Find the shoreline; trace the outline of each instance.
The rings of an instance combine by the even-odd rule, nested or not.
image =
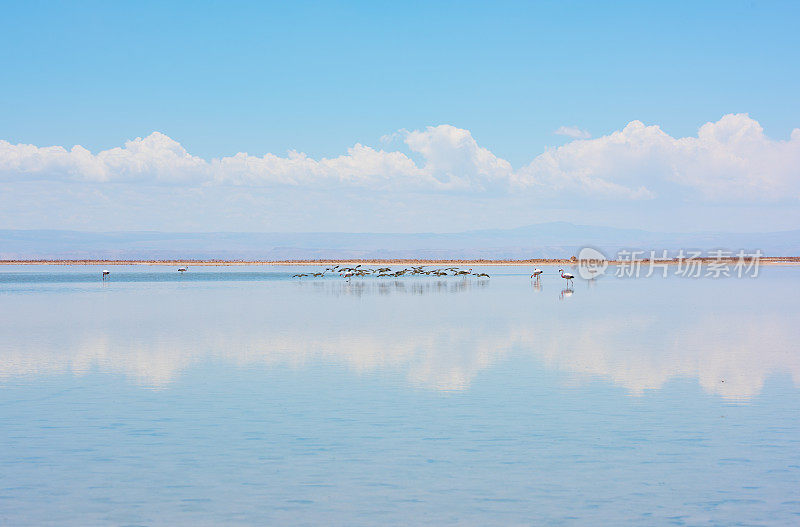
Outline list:
[[[577,261],[566,259],[532,259],[510,260],[460,259],[336,259],[314,260],[223,260],[205,259],[201,260],[185,259],[153,260],[114,260],[92,259],[30,259],[28,260],[0,260],[0,265],[53,265],[76,266],[101,265],[114,266],[144,265],[159,266],[293,266],[364,265],[420,265],[424,266],[441,265],[521,266],[540,265],[576,265]],[[800,256],[791,257],[760,257],[759,265],[800,265]],[[713,262],[733,264],[739,261],[738,258],[714,258],[705,257],[692,259],[691,262],[709,263]],[[677,265],[680,261],[675,259],[657,260],[652,261],[657,264]],[[608,260],[608,265],[632,265],[630,260]],[[649,258],[635,261],[642,265],[650,263]]]

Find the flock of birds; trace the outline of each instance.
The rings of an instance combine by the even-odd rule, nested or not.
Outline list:
[[[354,267],[342,267],[338,265],[326,268],[324,271],[312,273],[301,273],[293,275],[292,278],[317,277],[324,277],[326,273],[336,274],[348,280],[348,281],[354,277],[363,277],[367,276],[388,277],[415,276],[420,275],[441,277],[448,276],[467,276],[472,275],[481,278],[488,278],[491,276],[486,273],[473,273],[471,269],[467,270],[463,270],[456,267],[429,269],[425,269],[426,266],[414,266],[400,270],[393,270],[389,267],[383,267],[375,269],[362,267],[361,263]]]
[[[481,278],[490,278],[489,274],[483,272],[474,274],[472,268],[468,270],[463,270],[456,267],[426,269],[426,266],[414,266],[400,270],[392,270],[389,266],[375,269],[364,267],[360,264],[354,267],[342,267],[338,265],[326,268],[324,271],[311,273],[301,273],[291,276],[295,278],[313,277],[318,278],[324,277],[328,273],[337,274],[349,281],[352,277],[374,276],[381,277],[394,277],[422,275],[441,277],[448,276],[473,276]],[[568,286],[574,283],[574,274],[566,273],[562,269],[558,269],[560,276],[566,281]],[[535,268],[530,278],[538,281],[543,273],[543,269]]]
[[[488,273],[473,273],[471,268],[467,270],[463,270],[456,267],[425,269],[426,266],[415,266],[394,271],[389,267],[383,267],[375,269],[364,267],[360,264],[354,267],[344,267],[337,265],[327,268],[320,272],[294,274],[293,278],[315,277],[319,278],[324,277],[326,273],[337,274],[348,281],[354,277],[363,277],[367,276],[388,277],[415,276],[420,275],[441,277],[448,276],[474,276],[480,278],[489,278]],[[569,284],[573,283],[574,275],[564,272],[563,269],[559,269],[560,276]],[[543,273],[541,269],[535,268],[531,277],[538,281]],[[110,271],[102,270],[102,280],[110,276]],[[179,267],[178,272],[183,273],[187,271],[188,267]]]

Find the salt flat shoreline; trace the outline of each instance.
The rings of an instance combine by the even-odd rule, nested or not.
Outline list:
[[[0,260],[0,265],[53,265],[76,266],[99,265],[112,266],[147,265],[174,266],[318,266],[343,265],[420,265],[424,266],[445,265],[516,266],[545,265],[576,265],[577,261],[566,259],[487,260],[475,259],[439,259],[435,260],[417,259],[342,259],[320,260],[202,260],[182,259],[160,260],[139,260],[65,259],[43,260]],[[790,257],[761,257],[759,261],[760,265],[793,265],[800,264],[800,256]],[[692,259],[691,261],[705,263],[717,262],[735,264],[739,258],[725,258],[721,259],[705,257]],[[681,262],[675,259],[663,260],[656,259],[653,263],[676,265]],[[631,265],[631,260],[608,260],[609,265]],[[650,263],[649,259],[637,260],[644,265]]]

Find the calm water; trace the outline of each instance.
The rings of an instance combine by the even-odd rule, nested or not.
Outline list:
[[[595,284],[577,280],[570,292],[551,268],[535,288],[526,269],[487,267],[491,280],[435,279],[295,280],[290,268],[192,268],[182,277],[173,268],[113,267],[110,281],[101,284],[98,267],[0,267],[0,525],[430,524],[487,525],[798,525],[800,514],[800,267],[767,267],[757,279],[599,279]]]

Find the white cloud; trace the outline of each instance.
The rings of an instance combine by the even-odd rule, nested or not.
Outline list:
[[[765,136],[759,123],[745,114],[728,114],[715,123],[707,123],[701,127],[697,137],[673,138],[655,125],[647,126],[639,121],[632,121],[622,130],[592,140],[574,141],[546,151],[516,173],[515,182],[520,185],[561,191],[579,188],[587,192],[631,198],[649,198],[681,191],[687,196],[701,196],[710,200],[800,200],[800,129],[793,130],[789,141],[775,141]]]
[[[591,138],[591,134],[587,131],[580,128],[576,126],[562,126],[555,130],[553,134],[560,135],[570,137],[576,139],[587,139]]]
[[[776,141],[766,136],[758,122],[743,114],[731,114],[701,127],[696,137],[673,138],[656,126],[633,121],[621,130],[595,139],[576,140],[538,155],[529,164],[515,171],[510,163],[478,144],[469,131],[445,124],[420,130],[398,132],[409,152],[418,155],[419,163],[400,150],[388,151],[357,144],[339,157],[315,159],[295,150],[284,156],[269,154],[258,156],[242,153],[209,161],[189,154],[178,142],[158,132],[94,154],[82,147],[41,147],[0,141],[0,181],[27,181],[41,179],[101,184],[111,182],[192,187],[215,186],[241,186],[360,190],[364,191],[465,192],[478,196],[527,193],[548,198],[577,196],[623,200],[639,200],[665,197],[676,199],[791,201],[800,199],[800,129],[795,129],[788,141]]]
[[[14,145],[0,139],[0,176],[11,179],[27,179],[31,177],[50,179],[69,179],[98,182],[119,181],[190,181],[208,178],[208,164],[203,159],[192,156],[176,141],[158,132],[154,132],[147,137],[127,141],[124,146],[102,151],[95,156],[78,144],[69,150],[59,146],[39,148],[33,145]]]
[[[268,154],[261,157],[240,153],[234,156],[213,160],[209,163],[215,182],[219,184],[252,185],[260,186],[277,184],[282,185],[324,187],[335,186],[385,188],[437,188],[436,181],[415,165],[413,161],[401,152],[386,152],[358,144],[348,149],[347,154],[334,158],[313,159],[303,153],[292,151],[285,157]]]
[[[507,161],[497,157],[489,150],[479,146],[469,131],[448,125],[442,125],[434,127],[427,127],[425,131],[414,131],[406,133],[405,142],[412,151],[422,155],[425,160],[424,171],[443,183],[448,183],[457,188],[468,188],[485,190],[492,185],[501,184],[507,181],[512,172],[511,164]]]

